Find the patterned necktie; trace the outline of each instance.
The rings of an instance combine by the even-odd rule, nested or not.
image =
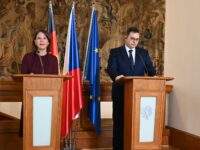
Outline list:
[[[129,60],[133,70],[134,67],[134,62],[132,54],[133,50],[129,50]]]

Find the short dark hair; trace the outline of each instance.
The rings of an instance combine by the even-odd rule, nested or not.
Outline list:
[[[138,28],[134,27],[131,27],[127,29],[126,35],[128,36],[131,32],[138,33],[139,33],[139,32]]]
[[[50,47],[51,41],[49,35],[46,30],[41,29],[37,31],[34,36],[33,41],[34,50],[37,50],[37,46],[35,44],[35,40],[39,32],[40,34],[40,32],[43,33],[45,35],[49,43],[49,44],[47,48],[47,52],[50,52]]]

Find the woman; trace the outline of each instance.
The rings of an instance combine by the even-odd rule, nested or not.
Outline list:
[[[25,54],[25,55],[22,61],[21,73],[24,74],[58,74],[58,61],[56,57],[50,54],[49,55],[50,47],[50,39],[47,33],[43,30],[39,30],[35,35],[33,41],[34,50],[32,52]],[[20,127],[19,136],[22,137],[23,137],[23,119],[21,119],[20,123]],[[23,111],[21,114],[21,118],[23,118]]]
[[[24,74],[58,74],[58,61],[56,57],[50,54],[49,55],[50,45],[50,39],[47,33],[43,30],[39,30],[35,35],[33,41],[34,50],[31,52],[26,54],[23,59],[22,62],[21,73]]]

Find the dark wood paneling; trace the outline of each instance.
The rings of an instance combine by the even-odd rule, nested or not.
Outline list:
[[[19,119],[12,117],[2,113],[0,113],[0,145],[0,150],[22,150],[22,138],[19,138]]]
[[[19,138],[19,137],[18,133],[10,133],[6,134],[6,133],[4,134],[0,134],[0,149],[3,150],[22,150],[22,138]]]
[[[183,131],[173,128],[169,127],[170,131],[169,144],[172,146],[177,148],[181,150],[200,150],[200,137]]]
[[[0,81],[0,102],[21,102],[23,99],[23,87],[22,82],[6,81]]]
[[[76,147],[79,148],[108,148],[112,147],[112,119],[102,119],[101,122],[102,130],[100,134],[98,136],[94,130],[79,130],[77,133]]]

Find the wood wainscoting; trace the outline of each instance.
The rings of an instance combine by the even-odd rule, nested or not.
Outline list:
[[[6,81],[0,81],[0,102],[22,102],[23,98],[23,86],[22,82]]]
[[[181,150],[200,150],[200,137],[183,131],[170,127],[169,126],[170,131],[170,135],[169,142],[170,145],[177,148]]]
[[[15,118],[1,112],[0,113],[0,150],[22,150],[22,138],[19,138],[19,119]],[[4,81],[0,81],[0,102],[21,102],[23,98],[23,94],[22,90],[23,90],[22,82]]]
[[[112,147],[112,120],[111,118],[107,119],[102,119],[101,124],[102,128],[102,132],[98,135],[96,133],[94,129],[87,116],[88,112],[87,109],[87,105],[89,98],[89,85],[86,81],[84,84],[83,91],[84,103],[85,103],[84,107],[81,112],[80,117],[78,121],[78,127],[76,135],[76,147],[80,149],[85,148],[108,148]],[[0,114],[0,128],[0,149],[5,150],[21,150],[22,148],[22,140],[18,136],[19,124],[19,120],[5,115],[7,114]],[[6,81],[0,81],[0,102],[21,102],[23,97],[23,93],[22,91],[23,89],[22,82]],[[109,82],[103,82],[105,83],[101,83],[101,102],[111,102],[111,94],[112,84]],[[164,128],[163,135],[163,139],[162,143],[163,145],[167,145],[169,144],[169,140],[170,130],[166,128]],[[167,84],[166,89],[166,93],[168,93],[172,92],[172,90],[173,86]],[[74,121],[73,126],[76,125]],[[63,142],[60,144],[63,145]]]
[[[22,138],[19,138],[19,119],[12,117],[0,112],[0,150],[22,150]]]

